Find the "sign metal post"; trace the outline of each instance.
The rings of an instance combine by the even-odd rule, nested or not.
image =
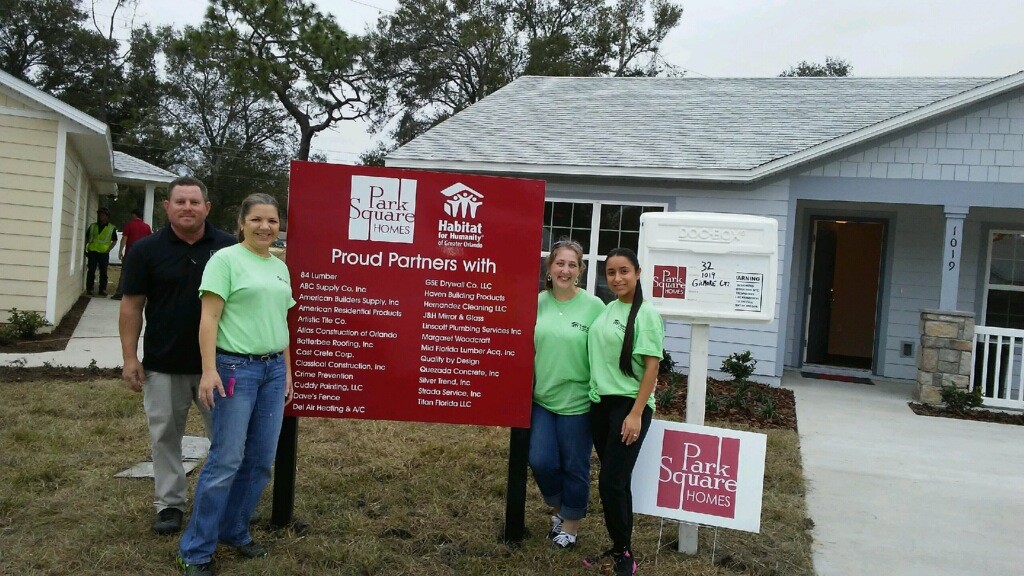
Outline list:
[[[709,325],[696,323],[691,325],[690,362],[687,390],[686,422],[690,424],[703,425],[705,420],[705,404],[707,384],[708,353],[709,341]],[[690,523],[680,522],[678,528],[678,552],[693,555],[697,553],[698,545],[698,525]]]

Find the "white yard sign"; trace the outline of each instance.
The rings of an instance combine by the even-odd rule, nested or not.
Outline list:
[[[653,420],[643,445],[632,478],[633,506],[636,512],[693,523],[717,526],[759,533],[767,435],[658,420]]]
[[[744,215],[683,212],[645,213],[641,218],[639,257],[643,270],[641,282],[644,293],[666,319],[684,319],[707,322],[711,320],[769,322],[774,319],[776,296],[778,237],[778,224],[774,219]]]

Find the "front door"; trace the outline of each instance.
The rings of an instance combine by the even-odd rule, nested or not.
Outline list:
[[[875,222],[818,219],[813,221],[812,264],[809,279],[809,299],[804,363],[867,369],[872,368],[875,346],[876,322],[880,282],[882,246],[885,230],[884,222]]]

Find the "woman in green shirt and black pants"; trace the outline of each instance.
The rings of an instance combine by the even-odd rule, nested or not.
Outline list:
[[[605,265],[607,284],[617,298],[608,304],[591,327],[589,338],[591,421],[593,441],[600,460],[599,488],[607,529],[613,546],[600,557],[584,559],[585,566],[598,568],[610,558],[615,575],[621,576],[636,574],[637,567],[631,546],[633,522],[632,508],[631,475],[653,415],[654,405],[653,395],[664,344],[664,323],[650,302],[645,302],[639,282],[640,265],[635,252],[626,248],[616,248],[609,252]]]

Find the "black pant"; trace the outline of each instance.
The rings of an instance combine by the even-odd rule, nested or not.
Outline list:
[[[600,459],[599,490],[606,525],[615,553],[630,549],[633,524],[631,476],[643,442],[649,429],[653,413],[649,406],[645,406],[641,419],[641,430],[639,438],[629,446],[623,443],[621,433],[622,424],[634,405],[635,398],[620,396],[601,396],[601,402],[591,404],[592,434],[595,448]]]
[[[95,282],[95,277],[96,269],[99,268],[99,292],[105,293],[108,281],[108,275],[109,253],[90,252],[86,252],[88,269],[86,279],[87,291],[92,293]]]

